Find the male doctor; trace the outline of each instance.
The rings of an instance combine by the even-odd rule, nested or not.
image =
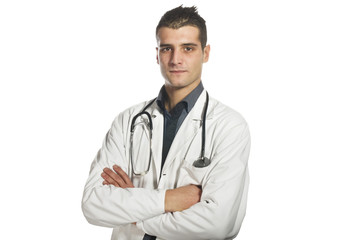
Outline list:
[[[250,136],[247,124],[241,115],[209,96],[201,82],[202,65],[209,60],[210,46],[206,44],[207,38],[205,21],[198,13],[196,7],[184,7],[180,6],[164,14],[156,29],[157,49],[157,60],[165,83],[156,99],[136,105],[119,114],[115,119],[105,139],[102,147],[93,161],[88,179],[85,186],[82,202],[82,210],[89,223],[113,228],[112,240],[126,239],[234,239],[238,233],[245,215],[249,180],[247,163],[250,149]],[[132,127],[137,128],[138,134],[131,134]],[[204,159],[199,159],[204,145]],[[134,119],[139,112],[148,112],[140,116]],[[143,166],[144,170],[140,170],[139,166]]]

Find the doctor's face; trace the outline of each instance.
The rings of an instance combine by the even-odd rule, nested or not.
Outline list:
[[[161,27],[158,32],[157,39],[158,47],[156,48],[157,52],[157,62],[160,66],[161,72],[165,80],[166,87],[171,87],[177,89],[184,88],[188,88],[192,89],[197,86],[201,80],[202,64],[208,61],[210,48],[208,44],[204,49],[202,49],[199,37],[199,29],[192,26],[185,26],[178,29],[174,29],[166,27]]]

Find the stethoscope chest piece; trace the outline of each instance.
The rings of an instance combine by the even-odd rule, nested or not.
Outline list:
[[[200,157],[200,158],[194,161],[193,164],[194,167],[199,168],[207,167],[211,163],[210,159],[209,159],[206,157]]]

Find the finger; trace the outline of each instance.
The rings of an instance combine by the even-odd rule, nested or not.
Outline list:
[[[110,169],[108,168],[104,168],[103,171],[102,177],[109,182],[109,183],[119,187],[125,187],[125,183],[123,179],[117,174]]]
[[[121,176],[123,180],[127,186],[134,187],[132,182],[128,175],[122,170],[122,168],[117,165],[114,165],[113,168],[116,173],[120,176]]]
[[[102,178],[104,179],[103,184],[104,185],[113,185],[117,187],[119,187],[119,184],[107,174],[104,171],[101,175]]]
[[[126,184],[131,183],[131,181],[127,174],[117,165],[114,165],[113,168],[116,173],[120,176],[121,176],[124,181]]]
[[[106,168],[102,171],[110,177],[112,182],[111,183],[115,182],[117,186],[125,188],[123,187],[125,187],[125,183],[123,179],[119,175],[109,168]]]
[[[105,180],[101,183],[104,185],[109,185],[109,183]]]

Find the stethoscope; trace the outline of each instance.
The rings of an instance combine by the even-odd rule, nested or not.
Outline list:
[[[151,147],[152,143],[152,136],[153,124],[151,115],[145,111],[155,102],[156,98],[149,103],[137,114],[133,117],[130,130],[131,134],[130,139],[130,157],[132,168],[133,174],[139,176],[143,176],[149,172],[152,156],[152,151]],[[135,123],[138,118],[145,115],[147,119],[146,126],[149,132],[149,152],[150,152],[149,156],[148,165],[145,171],[137,172],[134,167],[133,152],[133,137],[135,129],[136,124]],[[206,126],[206,117],[209,101],[208,91],[206,93],[206,100],[204,109],[202,117],[202,138],[201,153],[199,158],[193,162],[193,166],[197,168],[202,168],[208,166],[211,162],[209,158],[205,157],[205,148]]]

